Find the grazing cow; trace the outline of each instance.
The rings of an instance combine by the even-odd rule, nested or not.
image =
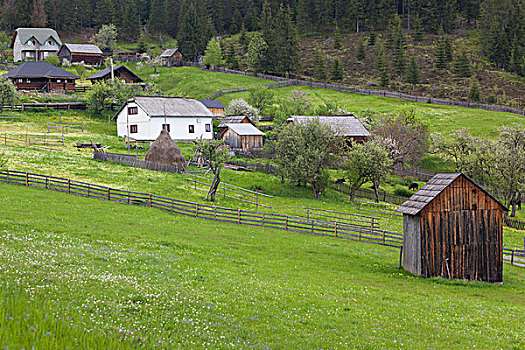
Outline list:
[[[518,197],[518,199],[516,203],[517,208],[520,210],[521,210],[521,197],[522,196]]]
[[[409,190],[417,190],[419,186],[418,183],[414,183],[416,182],[412,183],[409,187]]]
[[[341,179],[338,179],[334,182],[337,184],[343,184],[346,180],[343,178],[339,178]]]

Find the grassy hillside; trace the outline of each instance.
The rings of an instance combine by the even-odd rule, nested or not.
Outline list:
[[[210,348],[346,348],[350,345],[355,348],[523,348],[525,298],[523,292],[525,281],[522,271],[516,267],[504,266],[504,285],[418,278],[397,269],[397,250],[323,237],[227,224],[223,225],[164,213],[150,208],[125,206],[47,191],[0,184],[2,210],[0,214],[0,259],[3,271],[0,277],[0,346],[11,348],[42,348],[71,346],[97,348],[159,347]]]

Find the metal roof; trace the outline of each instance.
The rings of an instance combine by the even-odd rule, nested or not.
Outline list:
[[[111,74],[111,67],[108,67],[94,74],[87,78],[88,80],[95,79],[101,79]],[[114,72],[118,70],[124,69],[137,78],[139,82],[143,82],[143,80],[137,75],[125,66],[123,65],[118,65],[113,67]]]
[[[138,105],[151,117],[161,117],[165,116],[170,117],[206,117],[211,118],[214,116],[212,112],[199,102],[197,100],[189,98],[173,97],[148,97],[138,96],[130,99],[124,104],[120,108],[115,115],[114,119],[129,102],[134,102]]]
[[[303,124],[310,120],[317,118],[321,124],[330,126],[335,130],[337,135],[343,136],[358,137],[367,137],[371,135],[370,133],[356,117],[351,114],[346,115],[334,115],[312,116],[292,116],[286,120],[288,123],[292,123],[298,125]]]
[[[167,49],[162,53],[161,53],[160,57],[170,57],[178,51],[178,48],[174,48],[176,49]]]
[[[200,102],[206,106],[208,108],[212,108],[223,109],[226,107],[221,103],[222,102],[217,100],[204,99],[198,101]]]
[[[79,79],[80,77],[74,74],[45,62],[25,62],[2,76],[9,78],[56,78],[75,79]]]
[[[227,127],[227,124],[238,124],[242,123],[244,119],[248,119],[249,123],[253,125],[253,124],[249,118],[245,116],[227,116],[223,118],[218,126],[218,128],[222,128]]]
[[[230,129],[237,134],[241,136],[264,136],[264,133],[255,127],[254,125],[246,123],[238,124],[226,124],[226,127]]]
[[[51,36],[57,43],[59,47],[62,43],[56,31],[50,28],[19,28],[15,30],[15,36],[18,36],[21,42],[25,45],[31,38],[35,38],[35,40],[39,42],[40,45],[44,45],[44,44]]]
[[[395,211],[410,215],[417,215],[431,202],[459,177],[463,176],[470,181],[497,202],[506,210],[506,207],[496,198],[489,193],[467,176],[461,173],[438,173],[432,178],[418,191],[413,195]]]
[[[73,53],[81,53],[94,54],[98,54],[102,55],[102,51],[101,50],[97,45],[91,44],[76,44],[66,43],[62,45],[64,46],[62,47],[67,47],[70,52]]]

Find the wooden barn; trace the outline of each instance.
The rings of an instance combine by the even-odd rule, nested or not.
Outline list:
[[[174,48],[176,49],[166,49],[162,54],[161,52],[160,58],[165,62],[165,66],[172,67],[178,67],[183,65],[183,57],[178,48]]]
[[[125,66],[123,65],[118,65],[113,67],[113,74],[115,78],[125,81],[127,83],[142,83],[143,81],[141,78]],[[92,81],[93,83],[96,82],[111,80],[112,76],[111,67],[108,67],[89,77],[87,79]]]
[[[67,71],[54,66],[46,62],[25,62],[3,75],[3,76],[12,80],[17,90],[32,91],[40,91],[44,92],[55,91],[76,91],[76,79],[80,79],[80,77]]]
[[[227,124],[250,124],[254,126],[255,126],[248,117],[244,116],[225,116],[221,121],[217,127],[219,130],[219,138],[221,138],[224,133],[228,128]]]
[[[343,137],[348,141],[352,140],[358,143],[362,143],[367,141],[371,135],[364,125],[352,114],[345,114],[343,115],[331,115],[309,116],[292,116],[286,120],[286,125],[298,125],[306,123],[310,120],[314,119],[318,119],[321,124],[332,128],[337,136]]]
[[[235,124],[225,124],[225,130],[221,134],[221,138],[232,150],[244,152],[261,151],[263,147],[263,143],[264,133],[250,123],[239,123]]]
[[[224,114],[225,107],[221,102],[217,100],[204,99],[202,100],[198,100],[216,116],[222,117]]]
[[[65,59],[71,63],[78,63],[83,62],[88,65],[99,65],[103,60],[103,53],[97,45],[91,44],[74,44],[64,43],[58,52],[58,56],[61,62]]]
[[[503,215],[508,209],[498,200],[462,173],[441,173],[436,175],[396,211],[403,213],[404,246],[403,253],[403,268],[416,275],[493,282],[502,282],[503,274]]]

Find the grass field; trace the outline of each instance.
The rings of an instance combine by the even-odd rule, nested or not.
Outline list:
[[[149,208],[119,205],[54,192],[0,184],[0,259],[2,268],[0,301],[0,347],[5,348],[128,348],[132,347],[187,348],[340,348],[417,348],[436,349],[491,348],[520,349],[524,347],[525,317],[525,276],[522,269],[505,265],[503,285],[417,278],[397,268],[397,250],[335,239],[273,230],[202,221],[169,214]]]

